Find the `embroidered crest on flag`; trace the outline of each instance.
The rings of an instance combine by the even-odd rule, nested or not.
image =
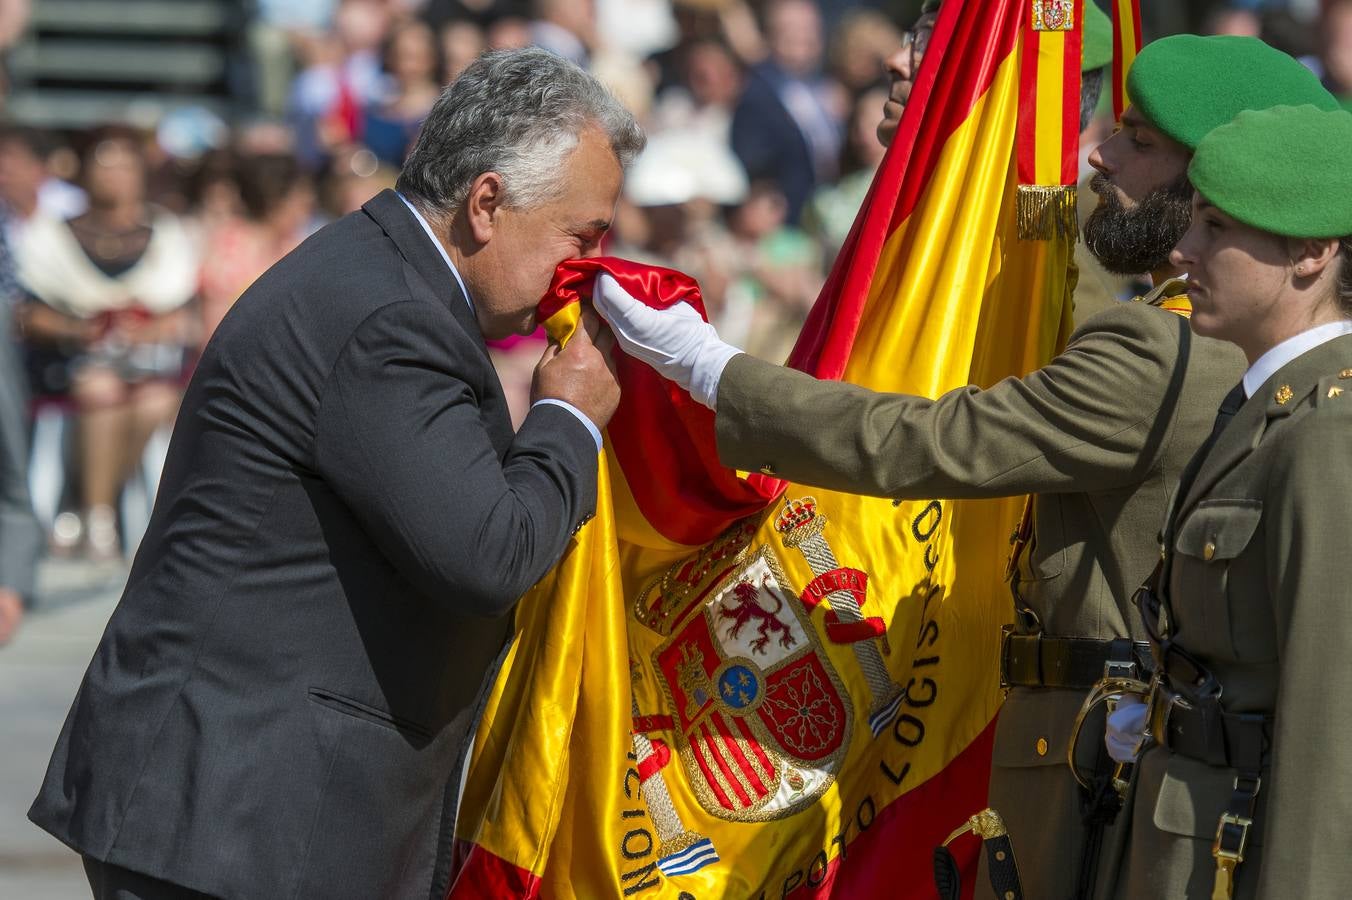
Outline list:
[[[1074,27],[1074,0],[1033,0],[1032,9],[1033,22],[1032,26],[1034,31],[1071,31]]]
[[[849,745],[853,714],[845,689],[827,657],[804,602],[793,591],[771,548],[749,546],[755,523],[739,526],[689,560],[675,565],[640,595],[636,611],[638,620],[667,638],[652,653],[652,664],[667,704],[666,715],[636,715],[636,722],[668,724],[694,795],[708,813],[731,821],[763,821],[789,816],[815,801],[832,782]]]

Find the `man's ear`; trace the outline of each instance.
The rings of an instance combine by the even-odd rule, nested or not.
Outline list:
[[[471,184],[464,206],[466,221],[474,241],[481,245],[488,243],[499,220],[498,214],[503,206],[505,198],[505,184],[501,175],[492,171],[480,174]]]

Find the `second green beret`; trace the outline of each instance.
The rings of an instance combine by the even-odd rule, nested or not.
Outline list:
[[[1196,148],[1201,139],[1214,128],[1227,123],[1243,110],[1265,109],[1273,106],[1310,104],[1325,110],[1337,109],[1337,101],[1302,63],[1256,38],[1237,36],[1200,36],[1182,33],[1151,42],[1138,54],[1127,76],[1127,93],[1130,103],[1161,131],[1190,148]]]
[[[1111,20],[1097,5],[1093,0],[1084,0],[1082,28],[1082,71],[1086,72],[1109,66],[1113,58],[1113,37]]]
[[[1200,195],[1231,218],[1264,231],[1293,238],[1332,238],[1352,235],[1352,113],[1341,110],[1325,111],[1310,104],[1241,112],[1233,121],[1214,130],[1198,144],[1187,173]]]

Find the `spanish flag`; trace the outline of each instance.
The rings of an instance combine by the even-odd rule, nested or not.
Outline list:
[[[721,468],[716,459],[712,414],[634,360],[620,359],[623,400],[607,431],[596,514],[554,570],[519,605],[516,638],[479,727],[460,811],[450,898],[933,897],[930,854],[949,832],[985,805],[993,725],[1000,701],[996,667],[1000,629],[1012,613],[1001,573],[1022,500],[893,502],[826,491]],[[1075,156],[1080,0],[987,0],[944,5],[898,132],[849,238],[788,362],[820,377],[927,396],[1028,371],[1049,359],[1069,334],[1072,230],[1060,216],[1074,183],[1048,146]],[[566,339],[597,270],[612,272],[631,294],[657,307],[683,301],[702,311],[697,285],[677,273],[605,259],[564,263],[539,314],[551,334]],[[957,847],[969,887],[975,882],[976,842]],[[1032,169],[1021,166],[1020,150],[1032,147]]]

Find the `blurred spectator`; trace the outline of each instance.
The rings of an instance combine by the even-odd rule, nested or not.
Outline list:
[[[257,14],[249,26],[248,41],[253,61],[254,95],[260,109],[271,116],[285,113],[288,86],[295,73],[294,50],[302,35],[322,33],[330,28],[336,6],[336,0],[256,0]]]
[[[902,34],[887,17],[874,10],[861,9],[849,12],[842,19],[831,43],[830,64],[833,75],[851,95],[855,96],[879,83],[884,76],[886,60],[899,50],[903,42]]]
[[[365,108],[360,139],[384,164],[400,167],[422,123],[441,91],[440,77],[442,66],[436,36],[429,26],[418,20],[408,20],[394,26],[385,50],[385,67],[392,77],[387,96]]]
[[[292,85],[288,105],[288,117],[295,131],[298,154],[303,164],[316,170],[333,151],[357,138],[361,131],[363,109],[380,101],[387,89],[379,52],[389,28],[390,20],[387,8],[376,0],[342,0],[336,12],[333,32],[297,35],[297,45],[302,69]]]
[[[802,208],[817,185],[836,177],[845,103],[840,87],[819,75],[824,43],[821,22],[816,6],[809,0],[769,0],[764,12],[769,58],[750,69],[745,89],[732,119],[732,146],[753,180],[768,179],[776,184],[786,200],[787,222],[797,224]]]
[[[21,319],[27,339],[41,346],[35,358],[44,363],[29,375],[37,379],[36,390],[60,394],[68,389],[77,409],[84,532],[90,555],[110,559],[121,551],[114,506],[123,481],[139,464],[144,446],[155,430],[171,422],[177,408],[186,347],[192,342],[194,331],[187,307],[196,284],[196,255],[189,235],[176,218],[146,203],[146,159],[138,136],[124,129],[105,129],[96,135],[82,156],[81,181],[90,201],[88,211],[68,221],[39,216],[30,223],[17,253],[20,282],[33,299],[21,306]]]
[[[0,202],[7,210],[4,227],[11,248],[17,247],[27,223],[39,214],[56,218],[69,218],[84,212],[86,201],[83,191],[52,174],[48,160],[56,151],[45,136],[35,129],[13,125],[0,127]]]
[[[659,95],[652,113],[651,131],[654,135],[667,131],[679,131],[686,134],[698,134],[704,139],[723,145],[729,144],[733,110],[741,93],[742,79],[737,60],[723,42],[715,38],[701,38],[691,42],[682,56],[679,79]]]
[[[439,37],[442,61],[441,86],[445,86],[456,79],[462,71],[486,49],[487,41],[484,29],[472,20],[451,20],[440,26]]]
[[[247,157],[241,162],[238,185],[245,215],[230,219],[213,232],[206,245],[200,279],[201,309],[200,345],[204,346],[234,302],[260,275],[297,246],[312,230],[315,207],[315,193],[312,183],[292,156],[279,154]]]
[[[1262,24],[1258,13],[1252,8],[1229,5],[1216,8],[1208,17],[1205,29],[1206,34],[1260,37],[1262,30]]]
[[[591,54],[597,43],[595,0],[534,0],[533,6],[534,18],[531,24],[531,43],[585,67],[589,64]]]
[[[332,218],[338,218],[356,210],[382,190],[394,188],[398,172],[391,167],[382,166],[370,150],[362,147],[335,156],[322,189],[324,211]]]
[[[746,200],[730,213],[732,271],[723,309],[715,324],[720,335],[726,334],[749,354],[777,363],[784,362],[822,285],[822,263],[817,246],[805,233],[787,223],[788,201],[771,181],[753,182]]]
[[[1333,0],[1328,5],[1324,15],[1322,31],[1323,45],[1322,60],[1324,84],[1329,90],[1339,97],[1352,96],[1352,0]]]
[[[3,232],[0,228],[0,647],[13,637],[33,594],[35,562],[43,542],[42,530],[34,516],[28,491],[27,400],[12,331],[14,304],[19,292],[14,261]]]
[[[7,58],[9,49],[18,41],[27,26],[31,10],[30,0],[0,0],[0,102],[9,91],[9,84]]]
[[[842,157],[842,168],[846,174],[836,183],[824,185],[814,193],[804,214],[804,228],[818,239],[825,259],[832,260],[840,250],[864,201],[886,149],[877,139],[876,132],[879,112],[889,95],[885,88],[878,86],[861,92],[855,99],[845,151]]]

